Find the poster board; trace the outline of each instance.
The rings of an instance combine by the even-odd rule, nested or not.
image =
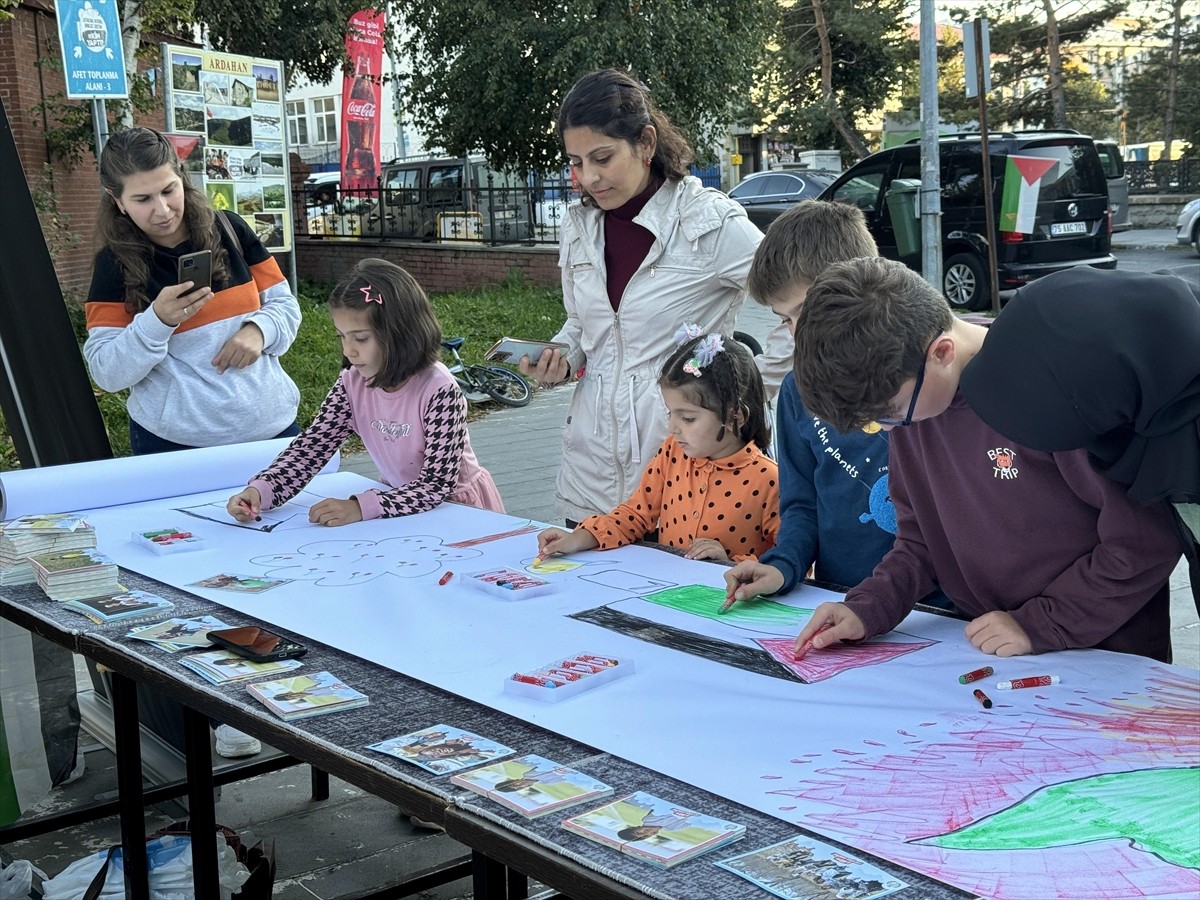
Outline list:
[[[282,62],[179,46],[162,44],[166,130],[174,134],[200,136],[203,146],[203,165],[189,166],[189,175],[205,191],[213,208],[238,213],[272,253],[291,251],[293,238],[285,111],[284,76]]]

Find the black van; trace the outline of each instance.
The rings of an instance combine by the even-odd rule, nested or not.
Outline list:
[[[1007,132],[988,135],[994,211],[999,218],[1008,155],[1049,158],[1056,163],[1042,176],[1033,233],[1005,232],[997,225],[997,271],[1000,290],[1014,289],[1046,274],[1079,265],[1113,269],[1118,263],[1110,253],[1111,225],[1105,173],[1091,138],[1075,132]],[[980,311],[991,304],[987,268],[987,234],[982,187],[981,143],[979,134],[962,134],[939,139],[942,199],[943,289],[952,307]],[[897,179],[921,179],[920,140],[878,152],[859,161],[822,192],[819,199],[853,203],[862,208],[881,255],[921,270],[921,251],[901,254],[888,203],[889,190]]]
[[[393,160],[383,165],[381,174],[382,198],[366,219],[365,232],[372,235],[427,240],[458,240],[506,243],[530,241],[533,235],[529,197],[524,181],[520,177],[491,170],[482,156],[469,158],[439,157]]]

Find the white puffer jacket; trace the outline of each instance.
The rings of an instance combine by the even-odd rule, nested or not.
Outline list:
[[[657,385],[661,366],[675,349],[674,332],[683,323],[697,323],[704,331],[731,334],[744,298],[747,272],[762,233],[747,219],[743,208],[719,191],[704,188],[696,177],[689,176],[678,182],[668,181],[651,197],[634,221],[655,235],[653,246],[625,289],[618,313],[613,313],[606,290],[603,210],[575,202],[568,207],[561,236],[560,263],[567,321],[554,340],[567,343],[571,372],[584,371],[575,388],[564,432],[564,453],[556,484],[556,512],[575,521],[607,512],[626,499],[666,435],[666,411]],[[783,360],[760,359],[760,368],[775,375],[775,385],[792,364],[786,341]]]

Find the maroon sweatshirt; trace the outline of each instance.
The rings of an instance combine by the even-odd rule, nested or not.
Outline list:
[[[869,637],[891,630],[937,584],[970,619],[995,610],[1009,611],[1029,636],[1034,653],[1073,648],[1099,647],[1169,660],[1169,603],[1165,584],[1182,551],[1167,504],[1143,506],[1131,501],[1126,490],[1091,467],[1085,450],[1050,453],[1031,450],[1006,439],[983,422],[959,393],[944,414],[891,431],[889,492],[896,508],[899,531],[894,545],[869,578],[848,593],[845,603],[862,619]]]

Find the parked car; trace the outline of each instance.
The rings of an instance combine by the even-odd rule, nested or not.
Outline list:
[[[341,192],[341,172],[335,171],[311,174],[304,182],[306,213],[309,235],[356,235],[362,232],[362,218],[374,204],[374,197]]]
[[[1198,255],[1200,255],[1200,198],[1189,201],[1181,210],[1177,222],[1177,242],[1181,245],[1191,245]]]
[[[1094,142],[1107,180],[1110,210],[1112,215],[1112,232],[1117,233],[1133,228],[1130,216],[1129,189],[1128,179],[1125,174],[1125,165],[1120,146],[1114,141],[1098,140]]]
[[[820,170],[806,171],[770,171],[753,173],[747,176],[729,192],[729,196],[744,207],[750,220],[764,232],[775,219],[803,199],[814,199],[835,180],[837,174]]]
[[[1039,157],[1056,163],[1041,176],[1033,234],[999,230],[998,220],[997,273],[1000,290],[1012,289],[1047,274],[1078,265],[1115,269],[1117,262],[1110,252],[1111,239],[1107,182],[1091,137],[1067,132],[1006,132],[988,136],[994,210],[999,218],[1008,155]],[[984,211],[981,144],[979,134],[961,134],[939,140],[942,211],[943,289],[952,307],[979,311],[991,303],[987,267],[987,232]],[[889,202],[889,192],[898,179],[921,179],[919,141],[914,141],[869,155],[849,169],[821,194],[820,199],[854,203],[862,208],[881,254],[921,271],[920,245],[901,252]]]
[[[368,215],[365,225],[367,234],[425,240],[444,239],[481,240],[487,243],[525,242],[533,238],[533,229],[528,190],[520,176],[490,170],[484,157],[448,158],[394,159],[382,167],[382,196]]]

